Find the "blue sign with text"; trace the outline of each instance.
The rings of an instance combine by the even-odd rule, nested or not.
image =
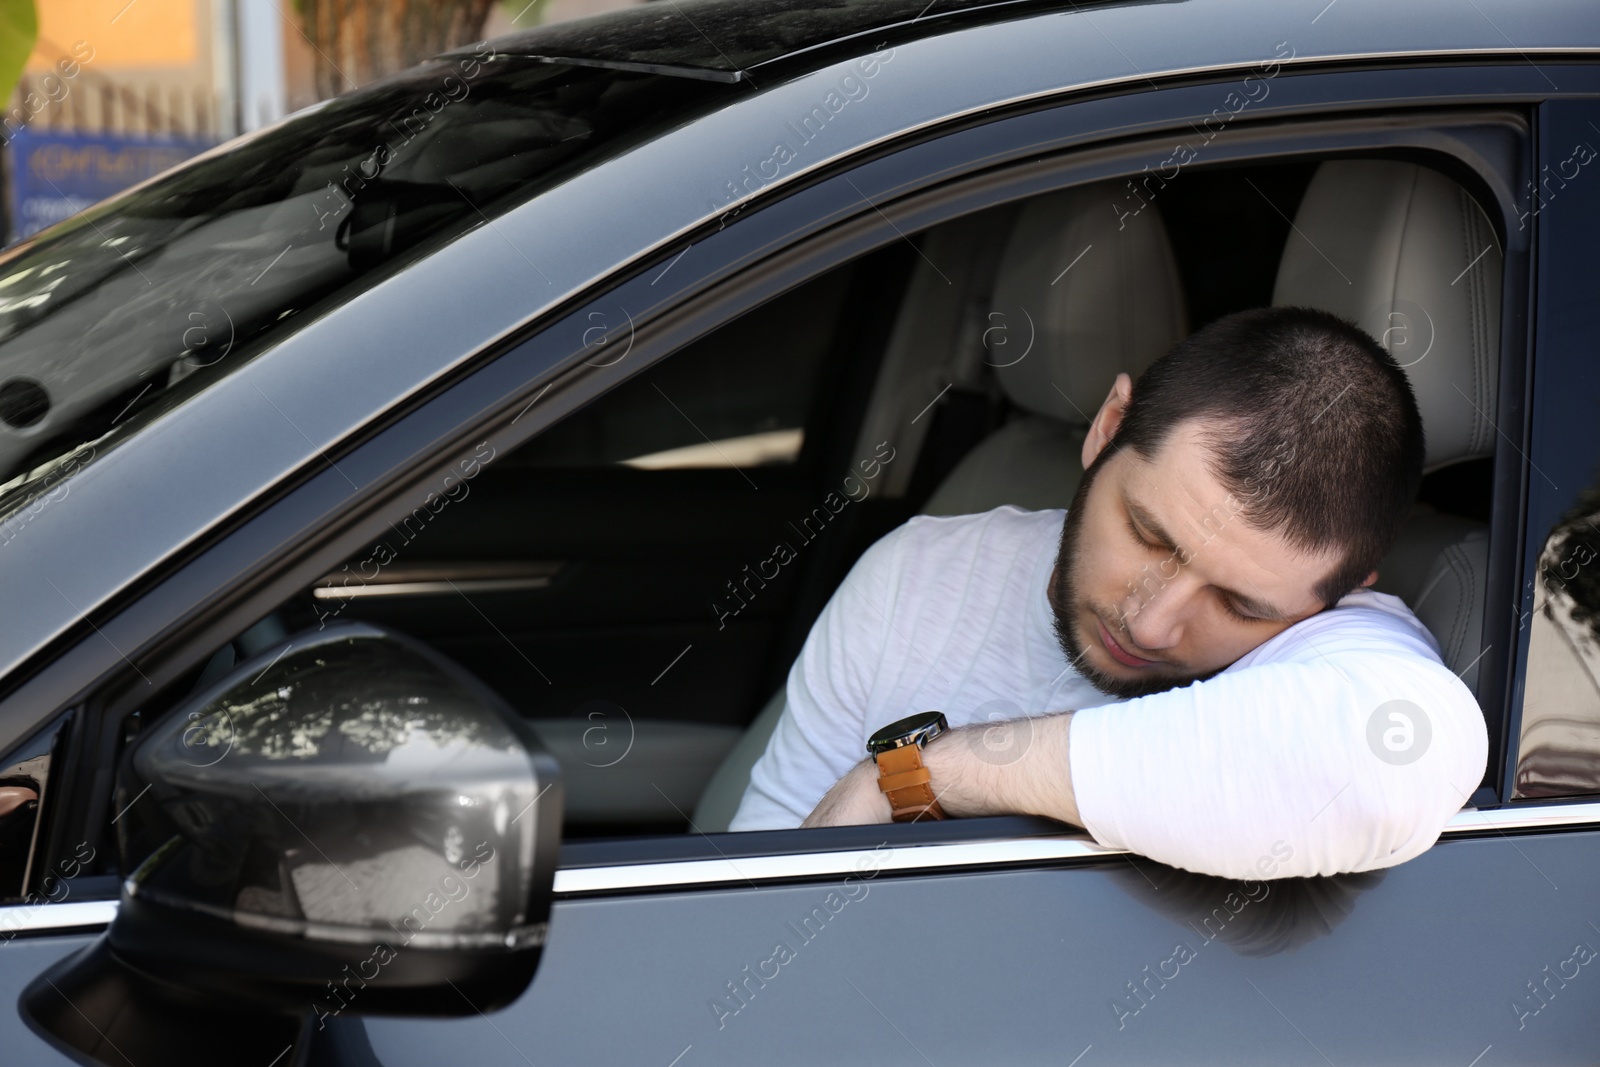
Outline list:
[[[9,240],[14,242],[73,215],[88,206],[166,170],[213,146],[208,140],[167,136],[135,138],[109,134],[92,134],[22,129],[5,138],[10,160],[9,204]]]

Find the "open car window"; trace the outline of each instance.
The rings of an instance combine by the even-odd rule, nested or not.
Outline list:
[[[1076,464],[1074,410],[1090,400],[1044,400],[1020,391],[992,334],[994,308],[1027,322],[996,287],[1017,266],[1006,257],[1039,249],[1038,211],[1064,194],[1049,194],[906,235],[905,241],[835,267],[707,332],[509,452],[481,448],[387,535],[282,607],[276,633],[341,621],[369,621],[424,639],[496,689],[561,759],[568,782],[568,837],[726,829],[726,818],[700,808],[714,792],[738,794],[764,744],[788,671],[815,616],[862,550],[913,513],[947,504],[957,512],[1006,504],[1064,508],[1076,482],[1063,477],[1046,498],[1018,498],[1015,468],[971,469],[987,443],[1020,434],[1057,434],[1062,471]],[[1236,310],[1271,303],[1278,266],[1317,161],[1194,169],[1143,208],[1167,235],[1182,326],[1188,330]],[[1487,519],[1491,460],[1468,455],[1425,483],[1418,521],[1451,537]],[[1436,593],[1427,540],[1387,571],[1383,588],[1417,606]],[[885,396],[898,405],[871,480],[839,481]],[[596,369],[630,368],[632,325],[602,317],[585,362]],[[1039,289],[1080,300],[1105,278],[1062,271]],[[897,464],[911,471],[899,496],[884,489]],[[1394,321],[1389,344],[1421,344]],[[231,664],[252,653],[243,645],[217,654]],[[948,487],[965,479],[969,487],[952,503]],[[961,299],[944,294],[946,272]],[[1057,312],[1037,305],[1039,322]]]

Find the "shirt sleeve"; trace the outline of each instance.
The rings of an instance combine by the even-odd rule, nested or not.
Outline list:
[[[1199,873],[1246,879],[1323,875],[1388,867],[1415,857],[1432,845],[1481,780],[1487,757],[1487,733],[1481,712],[1469,689],[1441,663],[1432,647],[1414,639],[1379,642],[1353,618],[1354,639],[1341,640],[1338,620],[1319,629],[1318,638],[1186,687],[1075,713],[1070,727],[1069,752],[1074,793],[1084,826],[1097,841]]]
[[[865,716],[877,667],[883,652],[896,584],[893,580],[904,526],[880,539],[862,555],[825,606],[788,675],[784,707],[765,752],[752,767],[750,782],[729,827],[733,831],[797,828],[834,783],[864,758]]]

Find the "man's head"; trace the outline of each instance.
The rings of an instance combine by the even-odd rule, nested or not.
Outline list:
[[[1425,450],[1420,415],[1403,370],[1368,334],[1328,313],[1302,308],[1261,308],[1226,316],[1179,343],[1133,383],[1122,374],[1091,425],[1082,453],[1086,470],[1068,514],[1049,591],[1058,635],[1069,660],[1102,691],[1118,696],[1141,696],[1211,676],[1279,632],[1376,579],[1376,566],[1396,536],[1420,482]]]

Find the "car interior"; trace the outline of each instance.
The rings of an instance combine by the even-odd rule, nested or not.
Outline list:
[[[783,682],[812,622],[861,551],[913,514],[962,514],[1003,506],[1066,508],[1079,481],[1081,439],[1119,371],[1137,375],[1185,334],[1229,312],[1267,304],[1319,306],[1360,324],[1406,366],[1425,420],[1428,473],[1403,533],[1381,568],[1377,589],[1402,597],[1438,638],[1444,661],[1476,691],[1485,596],[1502,266],[1496,227],[1457,180],[1412,158],[1300,158],[1279,162],[1191,167],[1156,190],[1127,179],[1074,186],[945,222],[833,269],[717,328],[512,452],[492,456],[451,495],[392,524],[393,532],[216,653],[190,692],[295,630],[337,618],[379,623],[425,641],[486,682],[529,722],[562,765],[568,838],[725,830],[783,706]],[[621,310],[596,313],[592,362],[625,361],[632,334]]]

